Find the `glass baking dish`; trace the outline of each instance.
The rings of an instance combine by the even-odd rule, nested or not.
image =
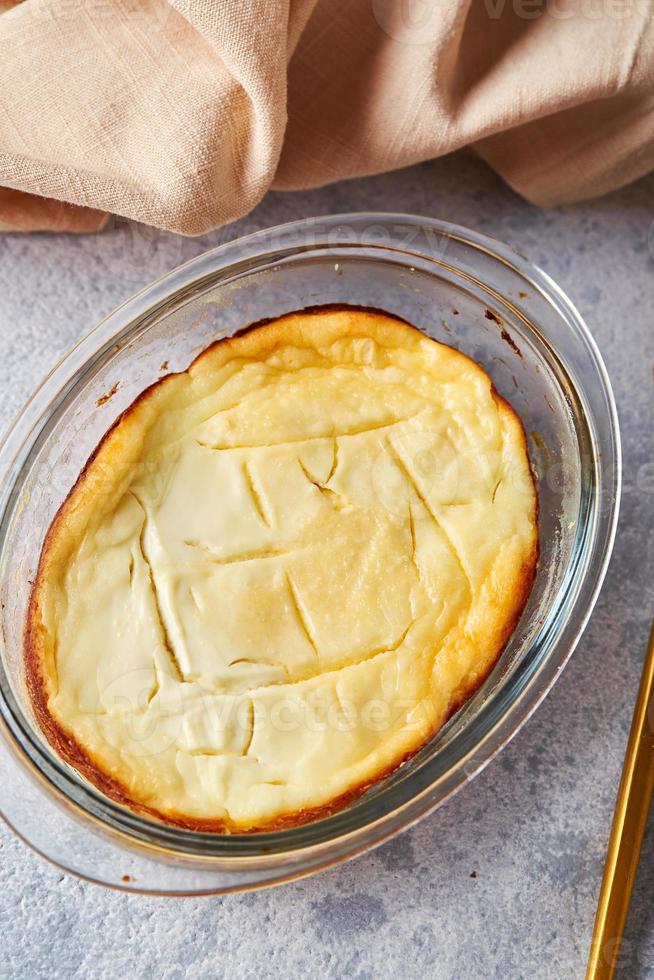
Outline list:
[[[0,808],[8,823],[36,850],[65,869],[106,885],[162,894],[221,893],[285,881],[335,864],[381,842],[434,809],[483,768],[510,739],[548,691],[573,650],[593,608],[609,560],[618,514],[621,466],[618,420],[608,377],[594,341],[573,305],[545,273],[499,242],[451,224],[408,215],[347,214],[296,222],[251,235],[205,253],[149,286],[102,321],[60,362],[28,402],[0,448]],[[28,597],[45,532],[92,450],[115,419],[140,392],[168,371],[183,370],[206,345],[262,318],[332,302],[380,308],[400,316],[481,363],[524,422],[539,492],[541,553],[535,585],[521,620],[491,675],[473,697],[420,752],[354,802],[334,814],[299,827],[266,833],[222,835],[188,831],[143,818],[105,797],[53,753],[34,720],[25,687],[22,644]]]

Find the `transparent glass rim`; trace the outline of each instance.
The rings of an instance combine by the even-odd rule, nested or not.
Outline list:
[[[260,231],[205,252],[149,285],[104,318],[65,355],[32,395],[0,444],[0,551],[5,547],[8,523],[26,466],[70,388],[118,343],[147,327],[147,323],[201,288],[250,274],[255,269],[316,248],[333,255],[390,250],[448,267],[433,251],[408,247],[406,231],[428,231],[430,242],[451,239],[494,260],[548,301],[587,356],[597,384],[592,412],[588,409],[585,392],[570,378],[579,400],[574,407],[592,431],[594,413],[603,412],[608,439],[601,446],[601,470],[596,459],[586,470],[573,551],[564,582],[553,605],[514,673],[480,708],[478,714],[437,753],[403,780],[326,817],[300,826],[266,833],[221,835],[185,830],[143,817],[111,801],[81,779],[35,737],[2,671],[0,678],[0,733],[33,777],[76,818],[95,823],[97,830],[120,838],[127,846],[226,866],[269,865],[293,855],[296,868],[310,853],[313,861],[330,852],[328,865],[374,845],[430,812],[477,774],[517,732],[548,692],[573,651],[589,619],[607,570],[616,532],[621,486],[621,452],[617,411],[607,371],[591,333],[573,304],[547,274],[504,244],[477,232],[435,219],[392,213],[350,213],[297,221]],[[493,292],[492,283],[477,283],[508,306],[506,296]],[[282,881],[297,875],[287,866]],[[340,857],[332,857],[336,841]]]

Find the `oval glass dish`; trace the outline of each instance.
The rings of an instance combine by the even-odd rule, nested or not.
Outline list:
[[[202,255],[143,290],[100,323],[57,366],[27,404],[0,448],[0,592],[2,627],[0,642],[0,808],[8,823],[37,851],[63,868],[105,885],[166,895],[227,892],[281,882],[331,866],[381,842],[435,808],[469,780],[507,743],[549,690],[575,646],[591,612],[606,570],[616,528],[620,489],[620,449],[617,416],[608,377],[592,337],[573,305],[547,275],[501,243],[451,224],[407,215],[353,214],[295,222],[243,238]],[[380,308],[401,317],[478,361],[523,421],[538,485],[541,554],[535,584],[524,614],[492,673],[476,693],[419,753],[352,803],[330,816],[294,828],[265,833],[223,835],[188,831],[143,818],[105,797],[55,755],[34,720],[26,690],[23,665],[23,632],[31,585],[45,533],[90,453],[119,414],[146,388],[165,373],[185,368],[204,347],[252,322],[302,308],[333,303]]]

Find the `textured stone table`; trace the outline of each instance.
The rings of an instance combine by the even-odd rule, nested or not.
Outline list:
[[[459,222],[509,242],[548,271],[577,303],[599,342],[615,388],[622,422],[626,485],[617,546],[601,599],[575,656],[543,706],[499,758],[447,805],[398,839],[339,869],[276,890],[226,898],[160,899],[124,895],[80,882],[47,865],[2,827],[0,831],[0,977],[23,978],[294,978],[553,978],[582,978],[618,777],[654,601],[654,178],[649,178],[601,200],[543,212],[519,200],[476,160],[459,156],[401,172],[296,195],[270,194],[252,216],[214,234],[193,241],[116,222],[98,237],[48,236],[0,236],[0,428],[8,423],[38,380],[79,336],[128,295],[169,268],[220,241],[276,223],[315,214],[371,209],[415,212]],[[654,975],[654,825],[646,840],[620,975],[631,980]]]

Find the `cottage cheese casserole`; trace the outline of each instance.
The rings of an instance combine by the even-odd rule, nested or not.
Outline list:
[[[184,373],[167,375],[141,395],[113,426],[91,458],[48,531],[31,600],[25,646],[28,684],[39,723],[60,755],[107,795],[133,809],[185,827],[229,833],[292,826],[342,805],[415,753],[490,673],[529,596],[537,559],[537,501],[522,425],[477,363],[396,318],[371,310],[325,307],[281,317],[209,346]]]

